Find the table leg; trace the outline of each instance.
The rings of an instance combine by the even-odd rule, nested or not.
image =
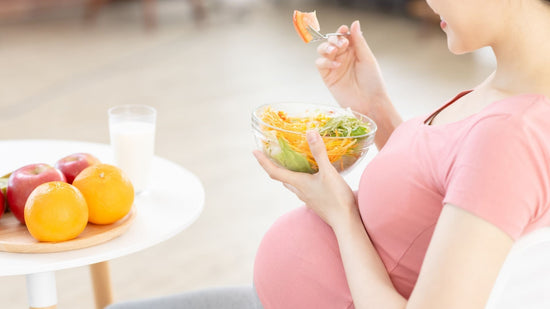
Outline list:
[[[109,266],[108,261],[104,261],[106,262],[102,262],[90,265],[90,270],[93,284],[95,299],[96,309],[102,309],[113,302],[113,296],[111,284]]]
[[[29,306],[32,309],[55,309],[57,304],[57,298],[55,276],[54,272],[45,272],[41,273],[30,274],[26,275],[26,279],[27,291]]]

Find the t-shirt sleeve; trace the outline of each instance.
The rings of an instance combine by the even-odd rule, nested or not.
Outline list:
[[[514,239],[518,239],[528,225],[546,212],[548,207],[549,177],[549,167],[548,158],[550,145],[548,124],[532,123],[521,117],[510,115],[493,115],[478,121],[471,129],[461,145],[454,163],[447,174],[444,204],[450,204],[470,212],[500,228]]]

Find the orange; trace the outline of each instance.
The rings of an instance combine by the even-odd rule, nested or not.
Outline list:
[[[318,31],[320,30],[320,26],[315,11],[311,12],[303,12],[295,10],[293,14],[293,24],[300,37],[304,40],[304,42],[308,43],[314,38],[307,29],[307,26],[311,26],[314,29]]]
[[[131,209],[134,199],[134,188],[128,177],[117,167],[107,164],[98,164],[88,167],[80,172],[73,182],[73,185],[81,191],[88,205],[88,218],[89,222],[97,224],[110,224],[124,217]]]
[[[36,239],[40,241],[57,242],[69,240],[77,237],[85,228],[88,221],[88,209],[84,198],[77,188],[65,182],[54,181],[42,184],[35,188],[29,196],[26,202],[24,212],[25,221],[30,234]]]

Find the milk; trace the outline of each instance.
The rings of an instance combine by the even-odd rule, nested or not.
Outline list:
[[[110,137],[114,155],[114,163],[128,175],[133,184],[136,193],[143,192],[146,188],[150,177],[151,165],[154,153],[155,127],[154,123],[134,121],[123,121],[121,122],[110,122]]]

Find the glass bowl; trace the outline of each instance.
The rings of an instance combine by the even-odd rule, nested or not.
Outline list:
[[[322,137],[326,147],[329,160],[339,173],[343,173],[349,170],[363,158],[373,143],[377,127],[374,121],[368,117],[354,111],[333,106],[302,103],[278,103],[262,105],[252,112],[252,127],[257,147],[275,163],[280,166],[292,171],[310,173],[318,172],[318,167],[311,153],[306,137],[306,130],[313,129],[318,130]]]

